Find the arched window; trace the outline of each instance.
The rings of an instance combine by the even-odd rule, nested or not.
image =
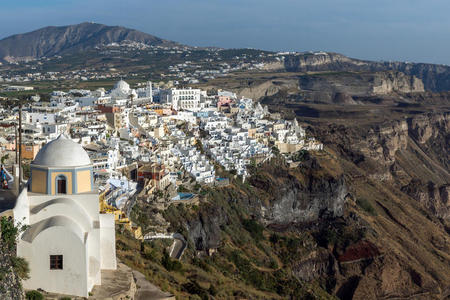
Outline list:
[[[67,180],[65,176],[63,175],[58,175],[56,178],[56,194],[67,194]]]

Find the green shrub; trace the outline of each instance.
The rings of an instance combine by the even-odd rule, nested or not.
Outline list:
[[[19,229],[18,228],[14,226],[14,222],[10,219],[5,217],[1,217],[0,221],[1,231],[1,239],[9,249],[13,249],[14,248],[16,243],[16,239],[19,233]]]
[[[277,244],[280,239],[280,236],[278,234],[274,233],[272,233],[270,237],[270,242],[273,244]]]
[[[275,269],[277,269],[279,267],[277,261],[276,261],[273,259],[271,259],[270,262],[270,268]]]
[[[31,291],[26,292],[26,299],[29,300],[44,300],[44,296],[39,292],[35,290]]]
[[[256,241],[260,241],[260,240],[264,239],[263,233],[264,229],[264,226],[263,226],[256,221],[252,219],[246,219],[248,220],[243,220],[242,225],[243,223],[244,228],[249,232]]]
[[[213,295],[211,296],[216,296],[218,292],[217,288],[212,284],[211,284],[208,290],[209,294]]]
[[[189,190],[187,188],[182,185],[181,184],[178,188],[178,192],[188,192]]]
[[[164,251],[161,263],[168,271],[182,271],[182,264],[177,260],[175,260],[171,259],[167,251]]]
[[[295,162],[302,162],[308,160],[310,157],[309,152],[307,150],[303,149],[293,154],[292,159]]]
[[[13,265],[14,273],[16,274],[22,279],[29,279],[29,271],[30,271],[28,263],[24,258],[20,257],[11,257],[12,267]]]
[[[71,300],[71,298],[69,297],[63,297],[58,300]]]
[[[207,290],[203,289],[196,281],[190,281],[188,282],[183,284],[183,289],[187,292],[192,295],[197,295],[202,299],[209,299],[208,293]]]
[[[5,159],[6,161],[9,157],[9,154],[6,154],[2,156],[0,160],[1,160],[1,164],[4,165],[5,163]]]
[[[8,269],[4,267],[0,267],[0,281],[1,281],[9,274],[9,270]]]
[[[377,215],[375,210],[374,208],[367,199],[363,198],[358,198],[356,202],[358,206],[362,208],[362,209],[368,213],[373,216]]]
[[[144,253],[142,255],[144,258],[152,261],[156,261],[158,256],[157,251],[154,249],[145,249]]]

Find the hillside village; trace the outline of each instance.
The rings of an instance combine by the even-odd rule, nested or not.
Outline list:
[[[178,260],[187,246],[183,236],[169,230],[170,225],[160,214],[172,204],[196,202],[202,186],[215,187],[227,186],[232,178],[245,182],[249,174],[248,168],[269,160],[276,154],[282,154],[292,167],[298,166],[298,153],[323,150],[323,145],[302,128],[295,119],[291,121],[281,119],[279,115],[271,113],[259,103],[247,98],[239,98],[235,93],[220,90],[210,95],[201,89],[187,88],[160,89],[149,82],[142,83],[134,90],[125,80],[119,80],[112,89],[52,91],[49,102],[40,101],[39,96],[31,97],[21,106],[5,107],[0,110],[2,162],[2,174],[6,174],[1,192],[6,193],[20,186],[17,175],[24,177],[24,184],[29,189],[24,188],[8,207],[2,204],[1,215],[25,216],[24,220],[33,226],[22,235],[30,244],[20,242],[18,251],[26,257],[42,227],[41,223],[50,221],[70,228],[68,219],[59,215],[43,218],[58,211],[57,206],[61,204],[72,206],[73,201],[60,198],[49,201],[46,215],[42,217],[40,199],[46,195],[72,194],[74,200],[88,191],[89,197],[98,198],[100,211],[88,213],[94,222],[100,222],[100,250],[95,254],[102,268],[115,269],[116,264],[110,229],[114,222],[139,240],[158,239],[173,239],[171,257]],[[137,200],[151,203],[157,210],[151,220],[152,226],[143,230],[132,222],[130,215]],[[79,290],[75,287],[46,286],[50,291],[85,295],[93,285],[100,283],[99,275],[88,275],[87,290]],[[32,280],[25,282],[28,288],[40,287],[43,283],[36,279],[36,263],[31,256]],[[51,267],[62,267],[62,256],[51,257]],[[17,164],[18,154],[22,159],[24,174],[20,175]],[[226,175],[216,172],[219,165]],[[56,176],[55,183],[51,181],[50,176]],[[64,151],[70,154],[66,159]],[[89,261],[88,268],[93,267]]]
[[[198,184],[223,184],[216,174],[214,165],[219,164],[236,176],[241,176],[243,181],[248,176],[247,165],[272,158],[274,149],[289,158],[293,153],[303,150],[321,150],[323,146],[320,142],[308,136],[296,120],[286,121],[273,114],[252,99],[238,98],[235,93],[224,91],[211,95],[199,89],[165,89],[153,88],[152,82],[142,83],[140,88],[133,89],[125,81],[119,80],[111,91],[100,89],[94,91],[84,90],[55,91],[51,93],[50,102],[46,103],[34,98],[22,109],[22,158],[32,161],[43,145],[63,134],[82,145],[89,155],[93,165],[97,185],[105,192],[117,196],[109,196],[107,203],[121,210],[139,186],[152,191],[168,189],[172,191],[172,198],[176,198],[178,187],[191,177]],[[3,128],[1,142],[3,153],[9,153],[10,158],[15,157],[15,132],[12,126]],[[4,107],[1,112],[1,123],[5,126],[18,123],[18,110],[15,106],[12,113]]]

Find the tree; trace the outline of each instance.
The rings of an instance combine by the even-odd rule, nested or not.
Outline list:
[[[6,254],[7,258],[9,255],[10,262],[15,274],[22,279],[29,279],[29,269],[28,262],[24,258],[15,256],[16,241],[20,233],[26,230],[27,226],[16,226],[12,218],[1,217],[0,222],[1,232],[0,247],[0,253]]]
[[[5,163],[5,159],[6,161],[9,157],[9,154],[6,154],[2,156],[1,159],[1,164],[4,165]]]

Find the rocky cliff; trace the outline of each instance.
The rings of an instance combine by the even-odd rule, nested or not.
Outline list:
[[[338,174],[334,177],[329,174],[319,174],[320,167],[315,160],[311,160],[300,168],[294,171],[289,171],[286,167],[280,168],[281,162],[269,164],[263,167],[253,176],[249,179],[249,183],[254,187],[258,189],[259,198],[265,199],[261,204],[260,212],[258,215],[266,225],[282,225],[307,222],[314,222],[325,216],[330,217],[339,217],[343,215],[346,198],[348,194],[347,187],[342,174]],[[249,203],[250,206],[256,206],[255,203]]]
[[[292,224],[314,222],[322,218],[334,218],[342,216],[348,194],[347,187],[342,174],[337,173],[332,175],[323,173],[322,167],[313,159],[301,168],[290,170],[282,160],[266,164],[260,168],[256,174],[249,179],[248,183],[252,186],[251,190],[240,190],[235,187],[222,189],[213,193],[212,197],[217,200],[203,206],[199,212],[187,218],[182,222],[170,221],[185,230],[188,234],[188,239],[195,247],[197,251],[204,251],[217,248],[221,245],[221,228],[226,225],[240,222],[231,211],[226,209],[230,203],[237,203],[245,208],[245,212],[267,225],[282,226]]]
[[[365,128],[348,128],[332,126],[331,134],[322,133],[326,142],[339,145],[342,154],[366,170],[370,177],[377,180],[393,183],[401,188],[406,193],[421,203],[437,216],[441,218],[448,218],[450,210],[450,200],[448,194],[448,186],[450,182],[449,165],[450,157],[448,152],[450,117],[448,113],[419,115],[401,120],[391,121]],[[351,140],[351,148],[342,142]]]
[[[424,86],[420,79],[397,72],[390,71],[388,72],[362,73],[354,73],[350,72],[342,73],[327,73],[321,74],[300,76],[299,81],[299,92],[302,100],[307,101],[346,104],[355,104],[354,98],[395,93],[407,93],[424,92]]]
[[[315,72],[319,71],[348,72],[367,72],[392,71],[401,72],[409,76],[413,76],[423,81],[425,90],[434,91],[446,91],[450,90],[450,67],[444,65],[440,65],[419,63],[393,62],[379,62],[367,61],[349,58],[343,55],[335,53],[323,53],[319,54],[288,55],[284,58],[284,70],[291,72]]]
[[[377,95],[380,94],[388,94],[394,92],[408,93],[419,92],[424,92],[424,86],[423,81],[414,76],[405,75],[404,73],[391,71],[391,72],[380,73],[376,73],[373,80],[372,93]]]

